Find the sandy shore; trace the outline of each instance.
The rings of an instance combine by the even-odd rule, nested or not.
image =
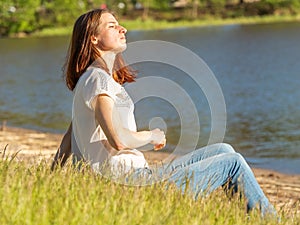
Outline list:
[[[18,152],[15,160],[25,160],[31,163],[36,163],[43,159],[49,161],[49,167],[63,135],[59,134],[48,133],[25,129],[10,127],[0,127],[0,152],[3,154],[4,149],[6,155],[12,155]],[[252,168],[260,185],[270,200],[276,207],[279,211],[282,207],[288,210],[293,214],[296,208],[298,209],[298,213],[300,213],[299,207],[300,203],[300,175],[290,175],[264,169]],[[160,161],[168,157],[167,153],[150,151],[152,152],[146,152],[146,158],[151,161]]]

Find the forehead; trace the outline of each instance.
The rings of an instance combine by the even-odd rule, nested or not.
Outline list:
[[[101,15],[100,22],[101,23],[106,23],[113,22],[117,23],[117,21],[115,17],[110,13],[104,13]]]

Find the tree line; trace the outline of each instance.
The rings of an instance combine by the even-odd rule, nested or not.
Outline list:
[[[200,19],[209,16],[221,18],[232,18],[246,16],[279,15],[287,15],[298,14],[300,11],[300,0],[109,0],[105,1],[101,0],[5,0],[0,2],[0,36],[8,36],[19,32],[29,33],[46,28],[56,27],[71,26],[79,15],[91,9],[102,7],[106,7],[116,12],[118,16],[127,19],[133,19],[140,18],[143,20],[151,19],[156,20],[166,20],[170,21],[181,20],[189,20]]]

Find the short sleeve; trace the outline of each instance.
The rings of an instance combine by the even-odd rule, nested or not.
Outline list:
[[[107,74],[103,71],[94,69],[90,75],[87,79],[83,87],[83,92],[82,90],[83,98],[85,103],[90,109],[94,110],[93,108],[93,104],[92,104],[95,97],[101,94],[105,94],[112,98],[115,102],[116,95],[118,92],[118,84]]]

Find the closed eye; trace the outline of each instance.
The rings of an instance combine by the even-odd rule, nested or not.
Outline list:
[[[109,26],[107,27],[112,28],[116,28],[118,24],[114,22],[109,22],[108,24]]]

